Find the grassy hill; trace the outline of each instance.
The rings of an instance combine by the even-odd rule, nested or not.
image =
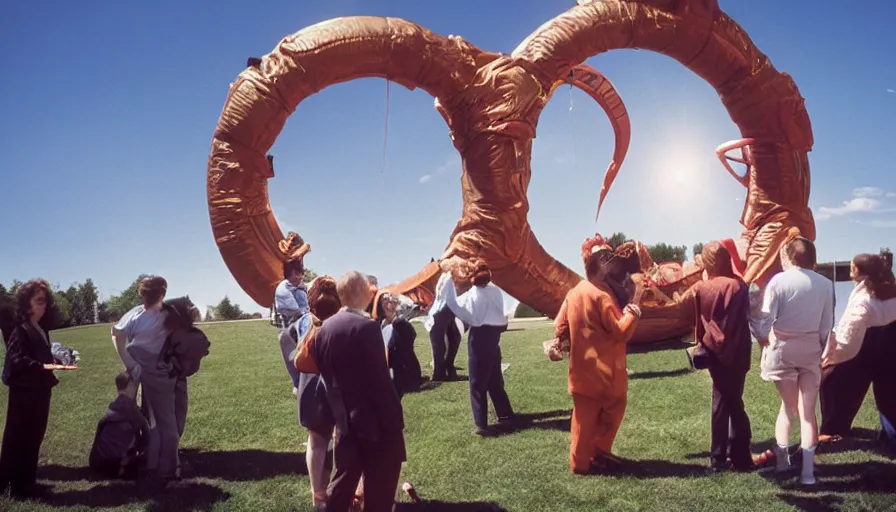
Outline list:
[[[874,441],[862,439],[837,446],[838,453],[820,451],[818,465],[819,485],[808,491],[799,488],[795,475],[779,481],[766,471],[749,474],[710,474],[705,470],[709,443],[710,381],[707,373],[689,371],[680,345],[629,355],[630,379],[629,406],[615,449],[620,456],[631,460],[625,473],[613,476],[580,477],[568,473],[570,399],[566,391],[566,363],[550,363],[542,353],[541,341],[551,336],[550,326],[507,332],[503,342],[506,386],[514,406],[529,424],[507,436],[483,439],[474,436],[466,382],[444,383],[403,399],[409,458],[401,479],[412,482],[426,502],[423,506],[400,505],[399,510],[475,511],[480,510],[542,511],[591,510],[636,511],[673,511],[896,510],[896,468],[894,460],[876,452]],[[265,322],[239,322],[203,325],[213,344],[200,372],[190,380],[190,413],[183,444],[189,471],[184,486],[160,496],[147,495],[130,482],[97,481],[85,467],[96,424],[114,394],[113,377],[120,368],[105,325],[54,333],[54,339],[81,351],[81,370],[59,374],[61,383],[55,390],[48,434],[42,451],[39,479],[52,488],[42,502],[19,504],[0,500],[0,510],[154,510],[277,511],[310,509],[310,494],[302,444],[308,436],[297,423],[296,405],[275,339],[275,330]],[[758,362],[748,380],[745,398],[758,450],[770,446],[779,402],[773,386],[758,379]],[[855,424],[865,439],[878,424],[873,403],[866,403]],[[427,374],[430,359],[428,337],[418,336],[417,350]],[[462,348],[458,366],[464,367],[466,358]],[[0,401],[5,403],[6,387],[0,387]]]

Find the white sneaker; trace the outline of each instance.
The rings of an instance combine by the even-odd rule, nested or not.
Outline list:
[[[297,387],[293,387],[292,391],[295,397],[296,395],[297,397],[298,392],[298,388]]]
[[[803,462],[800,483],[804,485],[812,485],[816,484],[816,480],[814,476],[814,463],[815,447],[810,448],[802,448],[802,456]]]

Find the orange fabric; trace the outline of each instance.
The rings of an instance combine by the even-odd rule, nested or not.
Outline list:
[[[316,335],[322,323],[315,316],[313,325],[301,343],[294,360],[294,364],[297,370],[303,373],[316,374],[320,373],[318,368],[314,360],[311,355],[311,350],[316,342]]]
[[[626,345],[634,333],[638,320],[631,314],[623,314],[608,291],[584,280],[568,293],[555,320],[555,336],[562,339],[569,338],[570,345],[569,392],[596,399],[616,398],[627,394]]]
[[[610,454],[615,438],[623,419],[627,403],[627,397],[623,395],[619,397],[599,400],[578,394],[572,394],[574,406],[571,423],[570,471],[587,472],[595,456],[602,452]]]

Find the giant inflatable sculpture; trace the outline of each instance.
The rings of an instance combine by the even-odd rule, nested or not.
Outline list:
[[[615,151],[600,194],[598,213],[629,146],[630,128],[626,110],[613,86],[599,73],[581,64],[589,57],[618,48],[649,49],[674,58],[713,85],[744,139],[720,146],[717,151],[726,169],[747,189],[742,234],[736,242],[741,262],[739,270],[747,281],[763,285],[778,267],[778,249],[793,236],[815,237],[814,221],[808,205],[810,179],[807,154],[814,141],[803,98],[790,76],[775,69],[738,24],[721,11],[716,0],[610,0],[583,2],[541,26],[509,55],[484,51],[456,36],[442,37],[410,22],[395,18],[350,17],[321,22],[285,38],[269,55],[251,61],[232,85],[214,134],[208,168],[208,202],[214,235],[226,264],[242,288],[259,304],[268,307],[284,260],[308,248],[283,235],[270,209],[266,181],[274,176],[273,159],[266,154],[299,102],[329,85],[363,77],[381,77],[409,88],[420,88],[431,94],[462,160],[463,213],[440,260],[392,288],[394,292],[409,293],[424,304],[430,297],[438,270],[475,257],[484,259],[492,269],[494,282],[517,299],[551,316],[556,313],[567,291],[581,279],[578,274],[551,257],[539,243],[527,220],[531,149],[539,114],[557,87],[566,83],[582,88],[598,101],[610,117],[616,136]],[[645,311],[645,323],[635,342],[667,338],[693,323],[693,315],[676,299],[697,273],[693,272],[655,289],[668,299]],[[736,174],[727,160],[746,164],[746,174]]]

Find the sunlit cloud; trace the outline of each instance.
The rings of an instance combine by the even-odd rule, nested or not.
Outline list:
[[[896,89],[890,88],[889,87],[886,91],[889,93],[896,93]]]
[[[877,197],[885,195],[885,191],[877,187],[861,187],[853,190],[853,196],[859,198]]]
[[[423,175],[419,180],[419,184],[424,184],[431,180],[433,176],[430,174],[425,174],[427,175]]]

